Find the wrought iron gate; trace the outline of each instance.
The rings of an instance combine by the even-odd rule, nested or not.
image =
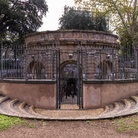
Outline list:
[[[79,108],[82,108],[82,83],[81,78],[82,80],[81,66],[81,50],[78,50],[73,53],[75,57],[75,61],[69,60],[66,65],[65,64],[63,69],[61,64],[60,66],[60,63],[63,58],[62,54],[63,56],[67,55],[68,53],[69,52],[65,51],[64,52],[59,49],[58,48],[56,55],[57,60],[56,61],[57,79],[57,109],[60,109],[62,103],[63,104],[74,104],[78,105]],[[69,70],[70,72],[66,71]],[[74,70],[71,69],[73,68]],[[65,75],[64,73],[65,70]],[[59,73],[62,72],[61,74]]]
[[[60,97],[60,51],[61,50],[57,49],[56,54],[56,108],[59,109],[60,107],[60,103],[61,105],[60,101],[61,97],[60,99],[61,95]]]
[[[78,49],[77,52],[77,91],[78,89],[77,94],[77,104],[81,110],[83,102],[82,101],[82,72],[81,59],[82,50],[80,49]]]

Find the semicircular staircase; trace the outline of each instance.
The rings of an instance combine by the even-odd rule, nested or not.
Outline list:
[[[0,114],[4,114],[4,115],[21,117],[26,118],[30,118],[52,120],[84,120],[101,119],[112,118],[134,114],[138,112],[138,95],[132,96],[131,97],[127,99],[123,99],[112,104],[108,105],[103,108],[87,110],[49,110],[36,108],[24,102],[19,101],[18,99],[12,99],[1,94],[0,97]],[[92,113],[97,112],[98,109],[100,111],[96,114],[94,114]]]

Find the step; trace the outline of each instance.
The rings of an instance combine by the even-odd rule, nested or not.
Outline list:
[[[36,116],[37,118],[44,117],[45,117],[45,116],[39,113],[38,114],[35,110],[35,107],[33,106],[29,106],[29,110],[31,114]],[[45,110],[46,110],[46,109],[45,108]]]
[[[60,110],[48,110],[44,109],[36,108],[33,106],[31,106],[24,102],[20,102],[19,100],[15,99],[10,99],[7,97],[2,96],[4,95],[0,95],[0,113],[3,114],[13,116],[17,116],[27,118],[45,119],[52,120],[75,120],[100,119],[117,117],[132,114],[138,112],[138,96],[133,96],[128,99],[124,99],[122,100],[109,105],[105,106],[104,110],[100,108],[99,107],[100,111],[99,110],[97,115],[96,113],[96,109],[90,110],[77,110],[79,109],[77,105],[78,104],[62,104]],[[72,115],[72,114],[74,114],[74,119]],[[65,116],[62,114],[65,113]]]
[[[17,99],[15,99],[11,100],[8,104],[9,105],[7,105],[10,110],[12,114],[12,115],[19,116],[22,114],[17,110],[14,108],[14,107],[18,101]]]
[[[136,96],[131,96],[131,97],[136,103],[138,106],[138,97]]]
[[[129,113],[133,113],[131,114],[138,112],[138,96],[131,96],[131,97],[134,101],[135,99],[136,105],[133,109],[131,109]]]
[[[3,114],[8,115],[12,115],[11,112],[11,111],[8,104],[12,101],[10,98],[5,99],[1,104],[0,102],[0,113]]]
[[[102,116],[110,111],[110,109],[108,105],[106,105],[103,112],[98,116]]]
[[[108,112],[103,112],[100,116],[100,117],[105,118],[110,118],[115,116],[118,111],[122,110],[122,105],[121,104],[123,103],[119,102],[115,102],[113,105],[114,108],[112,110],[108,109]],[[121,106],[120,107],[120,105],[121,105]],[[108,107],[109,109],[109,106]]]
[[[113,110],[110,111],[105,113],[105,115],[108,115],[117,113],[120,109],[120,104],[118,102],[114,102],[116,103],[113,103],[114,107]]]
[[[116,102],[114,104],[114,109],[112,111],[106,112],[103,114],[102,115],[103,118],[109,118],[114,117],[121,116],[125,114],[127,114],[127,113],[132,107],[136,107],[134,106],[136,105],[134,101],[133,102],[131,101],[130,103],[130,100],[124,99],[122,101]]]
[[[20,111],[22,114],[22,116],[24,116],[28,118],[33,118],[34,117],[35,119],[35,116],[31,114],[27,111],[25,107],[26,105],[26,103],[25,102],[21,102],[18,107]]]
[[[61,104],[60,108],[61,110],[68,109],[68,110],[73,109],[79,109],[79,106],[76,104]]]
[[[116,114],[115,116],[120,116],[125,115],[125,113],[131,109],[131,104],[129,100],[125,99],[121,100],[124,102],[125,106],[125,108],[124,108],[117,113]]]
[[[2,96],[0,99],[0,104],[6,100],[10,98],[6,96]]]

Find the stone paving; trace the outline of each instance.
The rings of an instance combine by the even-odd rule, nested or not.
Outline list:
[[[34,107],[25,103],[26,102],[20,102],[19,100],[15,99],[11,99],[8,97],[1,95],[0,96],[0,114],[4,114],[4,115],[21,117],[26,118],[44,119],[47,120],[86,120],[101,119],[112,118],[121,116],[125,116],[137,113],[138,111],[138,95],[132,96],[130,98],[121,100],[122,101],[116,102],[103,108],[94,109],[88,110],[82,110],[78,109],[76,105],[62,105],[62,109],[58,110],[49,110],[37,108]],[[70,106],[70,110],[69,108]]]

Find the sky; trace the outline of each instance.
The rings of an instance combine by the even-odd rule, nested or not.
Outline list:
[[[69,6],[73,6],[74,4],[74,0],[46,0],[48,7],[48,11],[46,15],[47,16],[43,18],[43,24],[39,30],[37,31],[42,31],[53,30],[57,30],[59,26],[58,23],[59,23],[59,19],[62,15],[64,11],[64,7],[65,5]]]

